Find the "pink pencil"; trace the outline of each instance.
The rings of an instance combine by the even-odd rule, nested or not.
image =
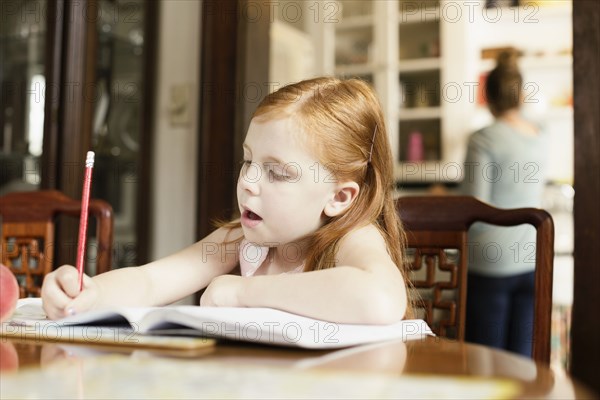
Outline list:
[[[88,213],[90,192],[92,177],[92,171],[94,163],[94,151],[88,151],[86,156],[84,181],[82,195],[82,200],[79,229],[78,242],[78,248],[76,264],[79,280],[79,290],[81,291],[83,288],[84,260],[86,245],[86,239],[88,220]]]

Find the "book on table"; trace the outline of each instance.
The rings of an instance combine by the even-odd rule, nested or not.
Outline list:
[[[332,349],[390,340],[416,340],[433,334],[426,322],[418,319],[400,321],[387,325],[367,325],[334,323],[315,319],[271,308],[177,306],[153,307],[116,307],[94,310],[56,320],[46,319],[40,298],[19,299],[16,311],[10,320],[2,324],[1,334],[5,336],[37,338],[41,340],[97,342],[115,344],[167,347],[197,347],[207,343],[215,343],[206,338],[231,340],[312,349]]]

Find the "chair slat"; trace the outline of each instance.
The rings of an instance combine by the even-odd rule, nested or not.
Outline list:
[[[554,228],[552,218],[548,212],[536,208],[502,209],[496,208],[469,196],[408,196],[397,198],[396,207],[407,234],[407,245],[415,255],[410,267],[413,272],[422,269],[423,256],[437,257],[435,263],[429,262],[426,279],[416,278],[412,282],[416,289],[430,296],[421,300],[424,317],[438,335],[464,340],[467,287],[467,267],[468,260],[467,231],[474,222],[483,222],[501,226],[511,226],[523,224],[531,224],[536,228],[537,234],[535,281],[535,292],[533,342],[533,359],[548,364],[550,360],[550,339],[551,329]],[[455,263],[448,263],[440,251],[444,249],[452,249],[457,252]],[[447,270],[450,277],[442,281],[436,281],[437,272]],[[449,298],[445,293],[453,290],[457,292],[454,298]],[[436,274],[432,272],[435,265]]]
[[[20,284],[21,297],[34,296],[39,296],[43,277],[55,267],[52,262],[54,249],[55,219],[58,215],[66,215],[74,217],[79,217],[81,210],[81,202],[70,198],[58,191],[50,190],[43,191],[10,193],[0,197],[0,214],[2,218],[1,250],[0,260],[14,272]],[[97,219],[97,235],[98,246],[96,264],[98,274],[108,271],[111,267],[113,228],[113,213],[112,208],[107,202],[97,199],[91,199],[89,207],[89,214]]]

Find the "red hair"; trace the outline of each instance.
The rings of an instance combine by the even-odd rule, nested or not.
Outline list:
[[[388,252],[408,284],[403,255],[405,244],[405,234],[395,208],[394,200],[393,157],[380,104],[372,88],[366,82],[356,79],[343,80],[325,77],[307,80],[288,85],[266,96],[256,109],[253,118],[260,121],[282,118],[289,118],[296,127],[296,132],[321,163],[340,181],[354,181],[360,186],[359,193],[349,208],[340,215],[328,218],[322,227],[308,237],[305,272],[335,267],[335,257],[341,239],[353,230],[372,224],[378,229],[385,240]],[[224,225],[231,228],[240,226],[239,221]]]

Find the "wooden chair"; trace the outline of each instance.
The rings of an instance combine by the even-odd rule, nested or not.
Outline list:
[[[467,287],[467,231],[473,222],[483,222],[501,226],[511,226],[528,223],[536,228],[535,306],[532,353],[534,359],[548,364],[550,360],[550,330],[551,326],[554,230],[553,219],[545,210],[531,208],[511,209],[498,209],[469,196],[408,196],[398,198],[396,206],[407,234],[408,255],[411,259],[411,280],[421,297],[415,306],[418,317],[424,318],[438,335],[463,341],[465,336],[465,320]]]
[[[12,270],[20,284],[20,297],[39,296],[44,276],[52,271],[55,230],[55,217],[60,214],[76,217],[80,217],[81,207],[81,202],[70,198],[58,191],[48,190],[46,191],[22,192],[11,193],[0,197],[0,213],[2,217],[1,234],[1,262]],[[89,206],[89,215],[95,217],[97,230],[96,235],[97,244],[96,263],[96,273],[102,273],[108,271],[111,265],[112,239],[113,233],[113,214],[112,207],[105,201],[91,198]]]

